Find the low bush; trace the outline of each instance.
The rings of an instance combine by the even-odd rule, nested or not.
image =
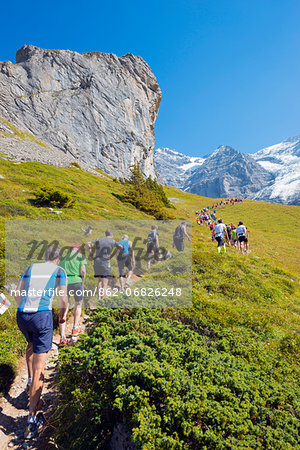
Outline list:
[[[140,165],[137,162],[131,169],[131,176],[129,180],[125,180],[125,192],[123,196],[123,201],[132,204],[138,209],[148,214],[152,215],[159,220],[166,220],[174,218],[162,208],[166,207],[171,208],[172,206],[165,194],[162,186],[158,184],[156,180],[154,180],[150,177],[145,180],[141,171]]]
[[[20,332],[16,323],[15,312],[14,310],[8,310],[1,316],[0,325],[0,340],[1,344],[0,359],[0,395],[7,393],[15,376],[18,359],[23,353],[26,347],[26,341],[21,332]]]
[[[81,166],[76,162],[71,162],[70,165],[72,167],[74,167],[81,170]]]
[[[54,188],[50,186],[44,186],[33,192],[35,198],[32,203],[36,206],[58,207],[63,208],[61,207],[69,208],[74,206],[76,201],[72,198],[70,194],[62,192],[62,191]]]
[[[129,430],[134,448],[146,450],[163,449],[285,448],[290,449],[297,447],[299,429],[296,378],[290,379],[290,371],[287,362],[272,360],[265,351],[259,356],[265,359],[262,365],[247,361],[239,354],[229,354],[232,333],[223,331],[223,336],[218,337],[218,333],[169,318],[161,311],[140,310],[123,311],[101,310],[96,313],[92,330],[80,340],[77,346],[63,350],[60,355],[59,382],[63,398],[53,418],[53,425],[60,425],[56,432],[55,439],[58,447],[67,441],[69,448],[107,448],[114,426],[120,422]]]

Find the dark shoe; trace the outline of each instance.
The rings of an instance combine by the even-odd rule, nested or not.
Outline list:
[[[39,412],[36,417],[37,430],[39,431],[43,426],[46,420],[42,412]]]
[[[29,395],[31,385],[31,381],[30,383],[27,383],[25,390],[26,394]]]
[[[37,423],[35,422],[30,422],[32,423],[27,423],[27,425],[24,433],[24,437],[26,440],[30,440],[36,438],[38,435]]]
[[[45,422],[45,418],[42,412],[41,412],[37,414],[34,422],[27,423],[26,430],[25,428],[24,436],[25,440],[29,440],[37,438],[38,434],[40,430],[43,426]]]

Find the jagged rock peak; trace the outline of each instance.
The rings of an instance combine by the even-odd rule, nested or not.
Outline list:
[[[138,160],[145,174],[155,176],[154,157],[154,126],[161,98],[161,92],[157,81],[148,64],[140,57],[129,54],[119,57],[113,54],[99,52],[79,53],[68,50],[49,50],[29,45],[25,45],[17,51],[16,64],[8,62],[0,62],[0,116],[27,132],[31,133],[81,161],[115,176],[127,176],[131,165]]]
[[[217,149],[213,151],[209,157],[213,158],[213,157],[222,155],[226,156],[231,155],[237,155],[241,153],[232,147],[225,145],[220,145]]]

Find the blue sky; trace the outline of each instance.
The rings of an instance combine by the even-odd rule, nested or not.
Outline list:
[[[142,56],[150,66],[157,78],[163,93],[163,97],[155,129],[157,147],[166,146],[193,156],[203,156],[222,144],[230,145],[241,151],[252,152],[300,133],[300,4],[299,0],[254,0],[156,1],[119,1],[55,2],[5,2],[1,8],[0,51],[0,60],[15,60],[16,50],[26,43],[46,48],[68,49],[81,52],[94,51],[112,52],[120,56],[129,52]]]

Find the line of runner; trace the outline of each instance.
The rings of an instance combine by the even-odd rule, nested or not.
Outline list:
[[[219,201],[210,206],[197,211],[195,211],[197,225],[201,225],[206,224],[209,228],[212,234],[212,241],[218,241],[217,252],[221,253],[222,249],[225,254],[226,252],[226,244],[238,249],[242,253],[249,254],[249,231],[244,224],[243,221],[239,221],[237,228],[233,223],[228,224],[224,224],[222,219],[217,219],[217,208],[229,205],[233,206],[236,203],[241,203],[243,199],[237,198],[228,199]]]

